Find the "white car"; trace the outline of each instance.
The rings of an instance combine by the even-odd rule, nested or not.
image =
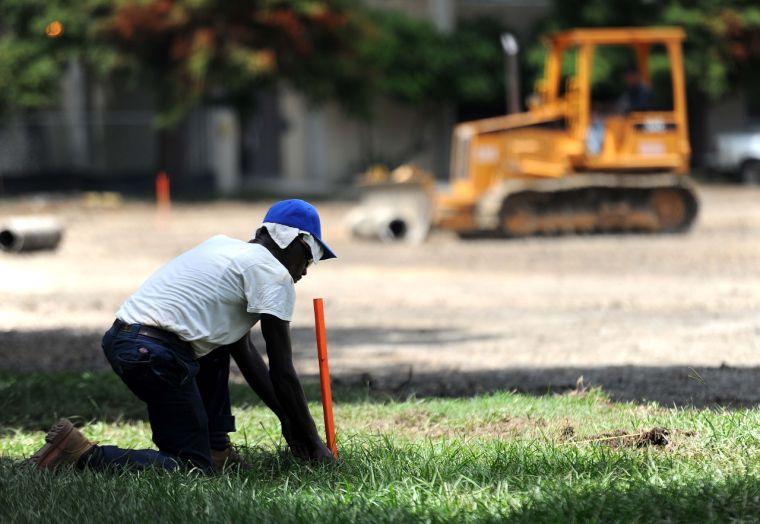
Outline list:
[[[722,133],[716,135],[711,150],[708,155],[707,160],[708,167],[716,171],[729,174],[738,174],[741,180],[747,184],[760,184],[760,128],[753,128],[745,131]]]

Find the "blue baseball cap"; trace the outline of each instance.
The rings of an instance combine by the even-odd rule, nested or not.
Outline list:
[[[337,258],[333,251],[323,241],[321,237],[321,223],[319,215],[315,207],[307,202],[299,199],[290,199],[275,203],[268,211],[263,221],[293,227],[311,234],[322,247],[323,253],[320,260],[324,260],[332,258]]]

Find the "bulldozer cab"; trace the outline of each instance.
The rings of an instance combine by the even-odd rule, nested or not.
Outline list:
[[[539,84],[531,109],[537,111],[544,107],[552,107],[564,114],[567,131],[580,144],[579,153],[568,158],[574,170],[591,171],[642,171],[653,170],[683,173],[687,170],[690,153],[686,120],[686,105],[681,46],[685,33],[679,28],[611,28],[607,29],[577,29],[553,35],[550,39],[544,77]],[[616,92],[598,81],[599,71],[611,68],[615,56],[625,58],[616,62],[627,64],[625,71],[615,70]],[[654,86],[651,65],[656,62],[659,82]]]

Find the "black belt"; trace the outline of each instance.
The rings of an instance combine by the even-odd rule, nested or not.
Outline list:
[[[164,342],[191,349],[191,345],[187,342],[182,340],[175,334],[159,328],[138,324],[128,324],[118,319],[115,322],[120,331],[135,332],[138,334]]]

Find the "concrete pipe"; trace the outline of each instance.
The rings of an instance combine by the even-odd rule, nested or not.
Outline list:
[[[363,188],[360,204],[348,214],[346,221],[349,229],[355,237],[386,242],[402,242],[412,244],[418,244],[425,241],[431,228],[432,216],[432,199],[425,189],[415,184],[376,184]]]
[[[62,239],[63,233],[61,225],[55,220],[51,218],[33,217],[21,217],[8,220],[0,229],[0,250],[15,253],[56,249]]]

